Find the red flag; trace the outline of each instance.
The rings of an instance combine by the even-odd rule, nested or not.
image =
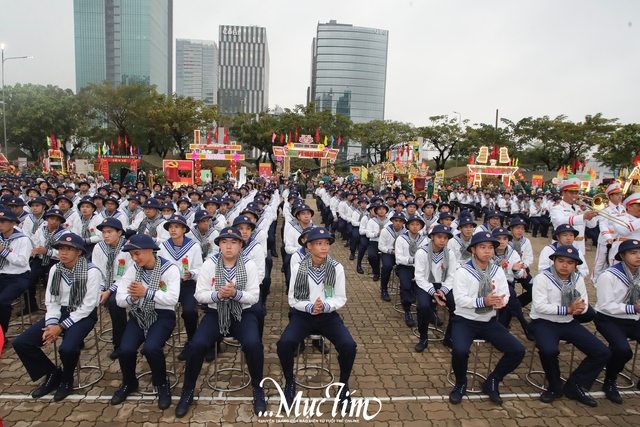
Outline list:
[[[122,140],[120,135],[118,135],[118,150],[120,151],[122,147]]]
[[[209,128],[207,128],[207,144],[210,145],[211,145],[211,133]]]
[[[318,143],[320,142],[320,137],[319,128],[317,127],[316,129],[315,142]]]
[[[280,143],[283,143],[285,138],[284,136],[285,135],[281,133],[280,136]]]
[[[341,144],[341,136],[338,137],[338,141],[337,145],[340,146]]]
[[[228,135],[227,128],[224,128],[224,141],[225,145],[227,143],[229,138],[228,139]]]
[[[292,143],[294,142],[291,137],[291,131],[289,134],[289,142]]]
[[[110,147],[111,153],[109,153],[113,155],[114,153],[115,155],[114,150],[114,146],[113,139],[110,144]]]
[[[295,142],[298,142],[298,129],[299,128],[295,127],[294,136],[295,134]]]
[[[218,129],[217,126],[214,130],[214,138],[216,145],[218,141]]]
[[[126,151],[128,150],[128,142],[127,135],[124,136],[124,141],[125,153],[126,155]]]

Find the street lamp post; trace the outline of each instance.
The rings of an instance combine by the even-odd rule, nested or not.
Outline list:
[[[7,131],[6,126],[6,114],[5,91],[5,76],[4,65],[5,61],[17,59],[29,59],[34,57],[32,56],[27,56],[11,57],[5,58],[5,44],[0,44],[1,55],[2,59],[2,64],[1,68],[2,72],[2,100],[3,122],[4,146],[6,156],[8,161]]]
[[[456,145],[456,167],[458,166],[459,148],[459,141]],[[462,130],[462,122],[461,113],[454,111],[453,112],[453,113],[458,115],[459,117],[459,123],[458,123],[461,130]]]

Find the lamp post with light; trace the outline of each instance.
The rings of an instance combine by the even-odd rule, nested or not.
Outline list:
[[[34,56],[23,56],[11,57],[5,58],[5,44],[0,44],[1,55],[2,59],[2,64],[1,68],[2,72],[2,99],[3,121],[3,125],[4,143],[5,153],[8,161],[7,131],[6,126],[6,114],[5,91],[5,75],[4,66],[5,62],[9,60],[22,59],[30,59]]]

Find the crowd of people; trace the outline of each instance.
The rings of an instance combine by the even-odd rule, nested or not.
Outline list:
[[[463,189],[445,201],[409,193],[377,190],[357,181],[320,180],[315,191],[316,209],[306,203],[294,181],[279,185],[256,177],[238,188],[229,182],[218,186],[148,187],[142,180],[125,185],[69,178],[0,177],[0,325],[6,336],[14,299],[25,298],[22,315],[39,311],[37,285],[45,284],[45,315],[11,343],[33,382],[42,381],[32,394],[35,399],[53,393],[54,401],[64,400],[73,390],[73,374],[86,336],[95,328],[100,304],[107,308],[114,328],[110,358],[119,362],[122,379],[110,402],[117,406],[139,387],[136,370],[138,350],[148,359],[161,410],[171,406],[171,390],[163,348],[176,327],[176,306],[179,302],[188,342],[177,358],[185,363],[184,383],[175,413],[178,418],[187,415],[203,363],[212,361],[223,336],[234,336],[241,344],[251,378],[254,412],[266,411],[263,377],[264,353],[262,340],[274,258],[281,257],[289,308],[289,320],[276,346],[282,368],[286,401],[290,406],[295,399],[294,358],[307,335],[325,335],[337,352],[342,386],[336,398],[347,412],[351,404],[349,379],[356,356],[356,342],[338,313],[347,301],[345,267],[331,255],[330,246],[341,238],[362,279],[365,256],[383,301],[390,301],[389,282],[397,274],[405,324],[420,331],[414,351],[423,352],[429,345],[429,323],[441,324],[437,306],[449,312],[443,344],[451,349],[455,384],[449,402],[459,404],[466,392],[468,359],[473,339],[484,339],[504,354],[481,387],[493,402],[502,403],[498,384],[522,362],[526,348],[508,331],[512,318],[516,318],[527,339],[534,341],[550,386],[539,398],[548,403],[564,395],[590,406],[598,405],[586,392],[606,367],[603,389],[609,401],[623,403],[615,380],[633,355],[627,339],[640,340],[640,231],[640,192],[624,198],[619,183],[607,187],[607,218],[578,204],[580,181],[565,181],[556,194],[492,194],[481,189]],[[586,356],[562,385],[558,363],[560,340],[570,342]],[[599,227],[596,262],[592,269],[585,262],[585,230]],[[61,339],[59,368],[40,349]],[[536,255],[530,239],[547,237],[549,232],[553,241]],[[590,302],[584,280],[591,276],[597,288],[597,303]],[[592,321],[606,344],[583,327]],[[322,352],[330,351],[319,340],[312,345]],[[278,251],[276,235],[279,222],[282,245]],[[522,308],[530,305],[530,321],[525,318]],[[533,278],[530,268],[536,261],[538,274]]]

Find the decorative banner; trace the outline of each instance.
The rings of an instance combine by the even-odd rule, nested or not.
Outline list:
[[[200,144],[200,130],[196,129],[195,131],[194,129],[194,140],[195,144]]]
[[[436,172],[435,173],[434,186],[437,186],[443,184],[445,176],[445,171],[444,169]]]
[[[175,183],[177,182],[186,184],[191,185],[194,183],[194,162],[190,160],[163,160],[163,170],[165,174],[165,178]],[[187,172],[190,174],[187,176],[180,176],[179,171]]]
[[[542,188],[544,179],[543,175],[533,175],[532,178],[532,185],[535,187]]]
[[[262,177],[270,177],[271,175],[271,165],[270,161],[265,163],[259,163],[259,176]]]
[[[361,169],[361,180],[366,180],[368,176],[368,169],[364,166],[362,166]]]
[[[351,166],[350,169],[350,174],[355,176],[360,177],[361,175],[361,167],[355,166]]]

